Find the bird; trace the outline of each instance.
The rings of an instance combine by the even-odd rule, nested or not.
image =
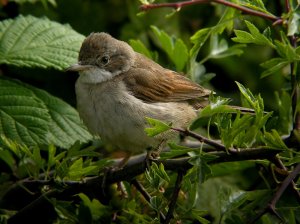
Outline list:
[[[124,151],[126,154],[118,166],[122,167],[126,164],[131,155],[153,150],[158,150],[164,147],[167,141],[177,136],[174,130],[169,130],[154,137],[148,136],[144,130],[149,126],[146,117],[153,118],[168,123],[172,123],[172,126],[180,128],[187,128],[192,121],[196,118],[199,110],[208,104],[208,96],[213,92],[192,81],[182,74],[164,67],[143,55],[134,51],[132,47],[126,42],[119,40],[104,32],[92,33],[84,39],[80,49],[77,63],[70,66],[67,71],[79,72],[79,76],[76,82],[75,87],[77,106],[78,111],[81,118],[91,133],[101,138],[106,145],[115,149]]]

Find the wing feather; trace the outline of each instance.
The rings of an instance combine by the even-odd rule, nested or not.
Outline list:
[[[197,98],[207,98],[211,91],[193,82],[189,79],[182,75],[178,73],[164,68],[152,61],[148,59],[144,58],[143,65],[142,63],[138,63],[134,66],[125,74],[123,79],[129,91],[136,97],[144,101],[149,102],[173,102],[193,100]]]

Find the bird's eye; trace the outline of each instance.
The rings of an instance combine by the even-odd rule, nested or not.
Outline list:
[[[99,57],[99,60],[102,65],[105,65],[109,63],[109,56],[105,55],[106,56]]]

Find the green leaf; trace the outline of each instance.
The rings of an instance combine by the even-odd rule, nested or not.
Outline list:
[[[4,161],[9,167],[11,170],[12,171],[14,170],[15,162],[15,160],[12,154],[8,150],[4,150],[4,149],[0,147],[0,160]]]
[[[52,6],[56,7],[57,5],[55,0],[10,0],[16,2],[19,4],[32,3],[34,3],[38,2],[38,1],[42,3],[47,10],[47,5],[49,2]]]
[[[294,11],[293,13],[291,10],[292,15],[289,17],[288,26],[288,31],[287,36],[292,36],[296,34],[299,34],[300,29],[299,28],[300,23],[299,25],[300,16],[299,11]]]
[[[47,138],[49,130],[49,123],[51,122],[51,118],[46,107],[42,101],[36,97],[32,91],[16,82],[0,79],[0,134],[19,143],[23,143],[27,145],[45,144],[49,143]]]
[[[283,149],[288,150],[288,148],[283,141],[276,130],[274,129],[272,129],[271,132],[265,132],[263,137],[262,140],[268,146],[280,149]]]
[[[174,64],[176,67],[177,71],[182,71],[184,68],[188,60],[189,55],[187,47],[181,39],[177,38],[176,39],[171,37],[165,32],[160,30],[156,27],[155,26],[151,26],[151,28],[159,41],[161,47],[165,52]]]
[[[135,40],[131,39],[130,41],[129,39],[129,42],[131,46],[136,52],[140,53],[153,60],[154,59],[153,57],[153,53],[149,51],[143,43],[139,40]]]
[[[177,39],[175,43],[173,51],[171,55],[172,59],[178,71],[182,71],[184,68],[188,60],[189,54],[188,55],[188,50],[186,46],[182,40],[181,39]]]
[[[44,104],[47,109],[51,119],[49,123],[49,131],[48,135],[49,139],[49,142],[58,146],[66,148],[70,147],[75,141],[86,142],[92,139],[91,135],[83,124],[81,120],[77,111],[72,107],[68,104],[56,97],[52,96],[45,91],[37,88],[29,87],[34,93]]]
[[[160,153],[160,158],[163,159],[167,159],[177,157],[188,153],[189,152],[197,150],[197,151],[200,149],[195,149],[179,145],[178,145],[174,143],[169,143],[170,151],[164,151]]]
[[[79,34],[73,30],[67,25],[62,25],[56,22],[51,21],[46,18],[38,18],[31,16],[23,16],[21,15],[14,19],[9,19],[5,20],[0,23],[0,64],[9,64],[18,66],[33,67],[48,68],[52,67],[61,70],[76,62],[81,44],[85,36]]]
[[[198,157],[192,157],[189,161],[193,166],[188,173],[188,175],[190,178],[192,182],[198,183],[202,183],[206,180],[207,180],[209,176],[211,176],[212,173],[210,168],[206,161],[205,161],[201,159],[197,156]]]
[[[290,64],[290,62],[282,58],[273,58],[261,64],[261,66],[267,69],[261,74],[261,78],[264,78],[270,75],[274,74],[279,71],[285,67]]]
[[[248,0],[245,2],[241,2],[241,6],[242,5],[246,7],[250,8],[254,10],[263,12],[267,14],[272,15],[270,12],[268,12],[265,6],[263,1],[261,0]]]
[[[254,96],[249,89],[247,89],[241,84],[237,82],[235,83],[237,84],[240,91],[247,101],[251,106],[251,107],[255,109],[258,105],[257,104],[257,100]]]
[[[92,219],[95,221],[99,220],[104,214],[104,212],[108,212],[105,210],[107,210],[106,206],[102,205],[97,199],[94,199],[90,200],[85,194],[81,193],[78,194],[78,195],[82,201],[84,205],[85,206],[89,209],[92,216]]]
[[[206,213],[208,212],[202,212],[204,211],[196,212],[194,209],[192,212],[192,217],[198,221],[199,223],[204,224],[208,224],[212,223],[208,220],[202,217],[201,215],[207,215]]]
[[[35,163],[37,167],[37,168],[42,169],[44,166],[44,161],[41,156],[40,149],[39,147],[35,146],[33,149],[32,158]]]
[[[225,99],[218,96],[218,97],[211,102],[210,103],[210,104],[201,110],[199,114],[199,117],[210,117],[218,113],[232,113],[237,112],[237,110],[233,108],[228,105],[226,105],[229,101],[229,99]]]
[[[239,11],[235,9],[230,7],[226,7],[222,16],[217,25],[213,27],[213,32],[217,34],[222,34],[226,28],[230,33],[232,30],[234,25],[234,21],[236,17],[237,17],[240,12]]]
[[[159,166],[155,163],[152,163],[150,170],[146,170],[145,175],[145,176],[149,183],[152,188],[159,191],[162,186],[170,182],[170,178],[164,169],[164,167],[162,163],[161,162]]]
[[[163,208],[164,204],[162,200],[163,199],[157,196],[154,196],[150,198],[150,204],[151,208],[152,208],[156,211],[161,211]]]
[[[196,32],[190,39],[191,41],[194,45],[190,51],[190,57],[194,60],[196,59],[197,55],[201,48],[204,44],[210,35],[212,31],[212,28],[203,28]]]
[[[280,131],[281,134],[289,134],[293,127],[293,122],[292,124],[293,119],[292,112],[292,100],[290,94],[285,91],[282,91],[280,95],[278,92],[275,92],[276,99],[275,101],[278,107],[279,116],[278,119],[277,126],[277,130]]]
[[[281,34],[283,41],[283,42],[276,40],[275,41],[275,48],[278,54],[284,59],[290,62],[297,61],[295,60],[300,60],[300,56],[297,53],[294,47],[292,47],[288,40],[286,38],[282,32]]]
[[[245,21],[246,24],[250,32],[251,33],[245,32],[247,31],[236,30],[234,31],[236,35],[236,37],[232,38],[233,41],[241,43],[252,43],[260,45],[266,45],[271,47],[275,47],[274,46],[272,42],[268,37],[264,35],[264,32],[262,33],[256,28],[254,24],[250,23],[249,21]]]
[[[151,26],[151,28],[157,38],[158,38],[162,48],[164,49],[167,54],[171,54],[171,53],[173,50],[173,41],[171,37],[165,32],[160,30],[156,27],[155,26]]]
[[[66,103],[42,90],[15,81],[11,81],[4,79],[0,79],[0,134],[10,139],[29,146],[40,144],[54,144],[66,148],[72,145],[77,140],[85,142],[92,137],[83,125],[76,110]]]
[[[211,36],[210,47],[210,52],[208,58],[221,58],[228,57],[234,55],[239,55],[243,53],[243,51],[239,48],[246,46],[244,45],[234,45],[233,47],[229,47],[227,41],[224,39],[219,40],[219,39],[218,35],[213,35]]]
[[[96,169],[98,168],[95,166],[91,166],[83,167],[83,160],[84,159],[80,158],[76,160],[75,160],[71,166],[70,166],[68,170],[68,174],[69,178],[73,180],[77,180],[90,173]]]
[[[145,131],[148,136],[153,137],[157,135],[170,129],[171,127],[171,125],[169,125],[159,120],[147,117],[146,116],[146,121],[152,126],[148,128],[145,128]]]

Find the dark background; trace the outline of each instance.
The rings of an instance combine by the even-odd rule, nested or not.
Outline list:
[[[168,62],[164,53],[157,47],[153,41],[150,25],[154,25],[171,35],[182,38],[188,46],[191,46],[189,39],[197,30],[215,25],[222,13],[222,7],[218,16],[218,10],[214,10],[213,6],[207,4],[195,5],[182,8],[181,11],[169,17],[173,9],[155,9],[143,14],[139,9],[140,2],[136,0],[57,0],[56,8],[49,3],[45,5],[40,2],[33,4],[27,3],[19,5],[13,2],[3,7],[1,17],[4,19],[9,17],[13,18],[19,14],[25,15],[30,14],[39,17],[45,16],[52,20],[72,26],[76,31],[82,34],[87,35],[93,32],[107,32],[119,39],[127,41],[130,39],[140,39],[150,49],[159,52],[159,63],[167,67],[174,69]],[[254,46],[250,48],[245,48],[244,55],[221,59],[209,60],[204,64],[207,73],[214,73],[217,75],[205,86],[212,89],[220,95],[225,97],[229,97],[233,99],[233,104],[239,104],[239,95],[235,81],[240,82],[250,89],[254,94],[260,93],[264,99],[267,110],[276,110],[276,105],[274,105],[275,97],[274,92],[281,89],[283,85],[285,77],[277,75],[270,76],[260,80],[260,75],[263,70],[260,64],[270,58],[274,52],[270,49],[262,46]],[[78,74],[61,72],[55,70],[33,69],[23,69],[1,66],[6,75],[22,80],[43,89],[63,99],[75,107],[76,103],[74,89],[74,84]],[[278,1],[267,1],[265,6],[275,14],[280,15],[282,9]],[[256,24],[261,24],[261,27],[272,26],[271,22],[257,18],[249,16],[248,20],[255,20]],[[198,56],[199,60],[205,57],[208,46],[206,44]],[[223,36],[228,39],[230,44],[234,44],[229,38],[234,36],[233,32]],[[245,26],[245,24],[235,24],[237,29]]]

